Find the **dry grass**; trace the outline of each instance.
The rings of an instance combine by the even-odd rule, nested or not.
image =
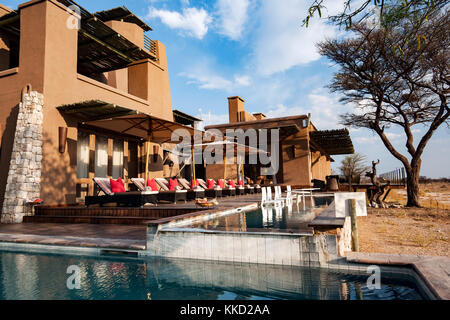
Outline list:
[[[445,209],[450,210],[450,183],[430,183],[428,184],[421,184],[419,193],[420,197],[420,205],[426,208],[439,209]],[[387,202],[398,203],[404,205],[407,203],[406,190],[392,190],[386,200]]]
[[[421,255],[450,256],[450,243],[449,239],[450,231],[450,210],[442,209],[423,208],[387,209],[375,209],[369,208],[368,213],[368,217],[363,217],[359,218],[360,250],[364,252],[393,253],[415,254]]]

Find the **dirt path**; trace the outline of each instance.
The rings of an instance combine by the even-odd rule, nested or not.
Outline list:
[[[421,208],[421,209],[368,209],[368,217],[362,217],[358,219],[359,224],[360,244],[360,251],[364,252],[425,255],[442,256],[450,257],[450,210]]]

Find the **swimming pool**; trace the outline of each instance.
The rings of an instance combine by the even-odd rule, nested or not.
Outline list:
[[[211,230],[222,231],[245,232],[268,232],[305,233],[305,234],[312,233],[312,228],[308,227],[309,223],[329,206],[334,200],[334,196],[324,196],[316,197],[306,197],[305,202],[299,203],[290,203],[289,205],[267,206],[226,215],[221,216],[211,219],[193,223],[182,228]]]
[[[223,263],[175,259],[147,259],[113,256],[92,257],[42,254],[0,251],[0,300],[40,300],[44,299],[57,300],[110,300],[120,299],[147,300],[257,300],[261,299],[318,300],[322,299],[333,300],[355,300],[359,299],[378,300],[408,299],[419,300],[425,298],[409,276],[394,276],[389,272],[382,273],[382,284],[380,290],[369,290],[366,285],[368,275],[355,273],[342,273],[325,269],[273,266],[267,265]],[[68,289],[67,282],[70,275],[66,270],[71,266],[76,266],[80,272],[80,289]]]

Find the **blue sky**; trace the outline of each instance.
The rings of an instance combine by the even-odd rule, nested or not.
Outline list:
[[[147,22],[155,30],[146,34],[151,38],[162,41],[167,49],[173,108],[201,117],[208,124],[223,123],[228,121],[227,97],[238,95],[245,99],[247,112],[262,112],[271,117],[311,113],[313,123],[320,129],[340,128],[337,115],[352,108],[339,103],[339,97],[330,93],[326,87],[337,69],[327,59],[320,57],[316,50],[315,42],[338,35],[343,32],[316,19],[308,29],[300,25],[307,9],[305,0],[209,0],[133,0],[129,1],[111,0],[78,0],[79,4],[92,12],[124,5]],[[450,130],[445,126],[440,128],[428,145],[423,158],[422,175],[433,177],[450,177]],[[401,167],[401,163],[388,153],[377,136],[364,129],[356,130],[352,129],[351,134],[356,151],[365,155],[370,160],[381,159],[380,171],[388,171]],[[388,134],[400,151],[405,152],[404,139],[401,130],[390,130]],[[21,1],[2,0],[5,5],[15,9]],[[339,1],[332,1],[334,7],[329,7],[329,13],[339,10],[342,5]],[[424,128],[417,127],[415,133],[418,137],[424,134]],[[342,158],[338,156],[334,159],[337,165]]]

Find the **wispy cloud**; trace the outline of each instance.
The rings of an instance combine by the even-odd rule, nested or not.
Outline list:
[[[301,0],[284,0],[282,6],[278,0],[265,0],[261,6],[258,15],[260,26],[254,41],[253,49],[257,71],[263,75],[270,75],[288,70],[295,66],[308,64],[321,58],[316,47],[316,43],[326,38],[335,36],[336,32],[335,27],[327,24],[323,21],[314,19],[308,28],[302,27],[302,16],[307,14],[308,6],[307,1]],[[329,11],[333,12],[337,10],[333,1],[329,1]]]
[[[228,92],[230,92],[239,88],[250,86],[251,82],[251,78],[247,75],[235,74],[233,77],[229,78],[220,75],[211,67],[206,64],[200,65],[198,64],[187,71],[179,73],[178,75],[188,79],[187,84],[196,85],[199,89],[216,90],[222,90]]]
[[[233,40],[239,40],[242,36],[243,30],[248,18],[248,9],[250,4],[250,0],[217,0],[217,13],[219,17],[219,33],[224,35],[228,37]]]
[[[180,14],[180,12],[161,9],[157,9],[151,6],[148,13],[147,18],[159,18],[165,24],[171,28],[179,30],[183,33],[196,38],[201,39],[207,34],[209,25],[212,21],[212,18],[207,11],[202,8],[198,9],[193,7],[188,8],[184,8]]]
[[[316,89],[306,95],[302,102],[292,106],[287,106],[283,104],[276,105],[275,107],[270,108],[266,113],[267,116],[272,118],[296,115],[306,115],[311,113],[312,117],[312,123],[319,129],[339,128],[343,126],[339,124],[339,117],[338,115],[345,107],[340,104],[338,97],[330,94],[324,89]]]

